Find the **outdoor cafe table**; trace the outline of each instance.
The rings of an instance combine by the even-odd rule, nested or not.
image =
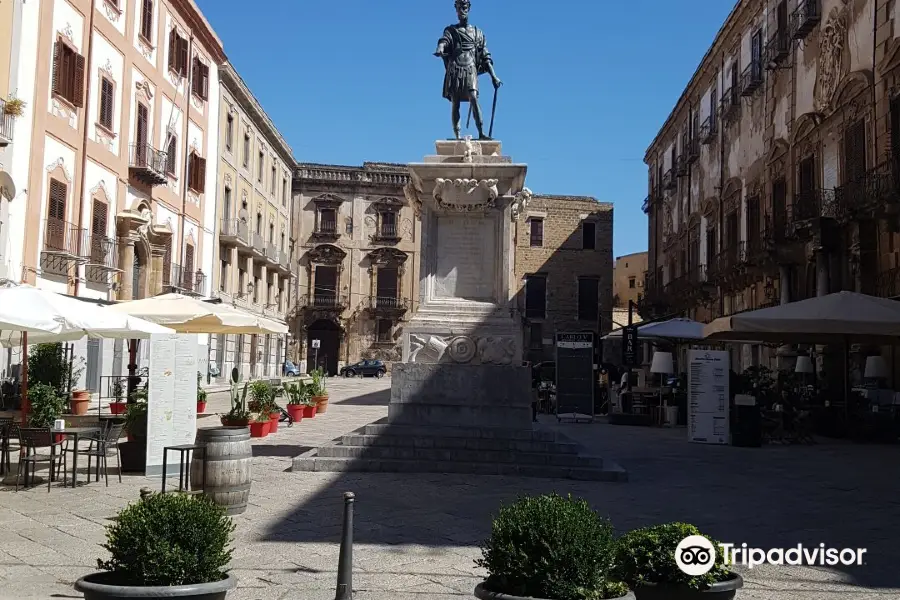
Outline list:
[[[59,435],[64,435],[72,438],[74,447],[73,454],[72,483],[73,489],[77,484],[77,470],[79,449],[78,442],[80,436],[87,436],[101,432],[100,426],[86,426],[84,427],[73,427],[62,429],[52,428],[51,433]],[[88,473],[88,482],[90,479],[90,473]]]

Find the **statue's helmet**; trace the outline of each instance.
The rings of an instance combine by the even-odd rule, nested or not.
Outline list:
[[[471,4],[470,0],[455,0],[455,7],[458,9],[462,8],[469,9],[470,9],[471,5]]]

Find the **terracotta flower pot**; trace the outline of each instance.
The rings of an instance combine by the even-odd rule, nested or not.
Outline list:
[[[221,424],[226,427],[245,427],[249,425],[249,420],[245,419],[239,419],[235,420],[231,419],[226,415],[220,417]]]
[[[288,405],[287,408],[288,413],[294,422],[301,422],[303,418],[304,414],[304,405]]]
[[[256,421],[249,423],[250,433],[252,438],[263,438],[267,436],[269,432],[270,428],[270,421],[266,420],[267,421]]]
[[[327,411],[329,396],[315,396],[310,399],[316,403],[316,412],[319,414],[323,414]]]
[[[270,428],[269,433],[276,433],[278,429],[279,420],[281,416],[281,412],[274,412],[270,414]]]
[[[127,406],[126,402],[119,401],[115,402],[109,403],[109,407],[111,414],[115,415],[119,415],[124,414]]]
[[[316,414],[317,410],[316,405],[305,405],[303,408],[303,418],[314,418]]]
[[[80,390],[72,392],[72,397],[70,403],[70,410],[73,415],[83,415],[87,414],[91,398],[90,397],[90,392],[86,390]]]
[[[207,402],[197,402],[197,413],[200,414],[205,413],[205,412],[207,406]]]

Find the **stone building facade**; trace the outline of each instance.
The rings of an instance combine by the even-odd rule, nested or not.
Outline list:
[[[333,374],[342,365],[364,359],[401,360],[401,327],[415,309],[418,296],[419,227],[417,218],[403,191],[410,178],[405,164],[367,163],[359,167],[300,163],[294,171],[292,236],[295,241],[295,277],[289,318],[291,355],[310,371],[317,363]],[[318,340],[318,348],[314,348],[313,340]]]
[[[523,347],[528,361],[535,362],[555,360],[554,341],[556,332],[575,332],[590,331],[603,334],[612,329],[613,279],[613,205],[583,196],[535,195],[517,219],[515,233],[515,275],[521,286],[517,294],[517,304],[525,320]]]
[[[644,275],[648,268],[648,253],[644,251],[622,256],[616,258],[613,269],[613,294],[615,307],[627,309],[629,302],[637,302],[643,292],[644,286]]]
[[[279,322],[285,322],[289,299],[291,276],[291,192],[294,161],[291,149],[240,76],[229,62],[220,69],[222,97],[219,119],[219,201],[216,205],[217,238],[213,293],[229,304]],[[213,340],[212,353],[219,379],[227,380],[233,367],[237,367],[242,378],[271,377],[280,376],[286,347],[286,336],[266,335],[218,335]]]
[[[684,314],[702,321],[771,304],[784,303],[841,290],[852,290],[888,297],[900,296],[900,224],[897,219],[900,141],[900,3],[883,0],[742,0],[736,5],[644,158],[649,168],[649,194],[644,207],[649,216],[649,260],[642,314]],[[738,358],[745,365],[759,361],[760,350],[747,346]]]

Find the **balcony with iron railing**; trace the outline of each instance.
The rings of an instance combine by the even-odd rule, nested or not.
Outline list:
[[[790,56],[791,48],[791,39],[787,31],[777,31],[769,40],[766,46],[765,57],[766,68],[769,70],[775,70]]]
[[[377,313],[402,313],[407,311],[409,307],[409,299],[393,296],[386,296],[369,296],[369,309]]]
[[[663,182],[662,180],[663,189],[669,190],[673,190],[677,188],[677,181],[674,168],[671,168],[663,173]]]
[[[74,259],[87,259],[87,229],[79,228],[75,225],[58,219],[49,218],[44,220],[44,236],[43,253],[70,257]]]
[[[764,81],[764,70],[760,61],[751,61],[743,71],[741,77],[741,96],[746,97],[752,96],[761,86]]]
[[[689,164],[694,162],[699,159],[700,155],[700,144],[699,135],[691,138],[688,142],[687,147],[687,160]]]
[[[338,229],[336,220],[318,220],[313,235],[317,237],[328,238],[336,238],[340,236]]]
[[[879,213],[888,205],[896,205],[900,199],[898,184],[898,176],[900,172],[898,165],[894,160],[888,160],[867,171],[864,176],[844,184],[834,190],[836,209],[838,215],[846,219],[852,219],[871,216]]]
[[[793,201],[788,211],[789,221],[793,223],[814,219],[822,217],[827,218],[835,218],[838,213],[834,190],[813,189],[797,193],[794,197]]]
[[[189,270],[178,264],[172,263],[168,268],[163,270],[163,287],[172,290],[191,295],[203,296],[206,292],[206,275],[200,271]]]
[[[699,129],[699,139],[700,143],[705,145],[714,142],[717,136],[718,130],[718,123],[717,116],[714,112],[703,121]]]
[[[684,177],[688,175],[689,171],[689,163],[688,158],[686,152],[687,148],[683,148],[681,154],[676,157],[675,162],[675,173],[676,177]]]
[[[16,116],[7,111],[5,100],[0,99],[0,147],[4,147],[12,143],[13,139],[14,124]]]
[[[821,19],[821,15],[820,0],[800,0],[796,8],[790,18],[791,37],[796,40],[803,40],[819,23]]]
[[[100,235],[90,234],[88,245],[88,254],[85,272],[86,278],[90,281],[96,283],[109,283],[109,272],[118,270],[118,251],[119,247],[118,240],[114,238]]]
[[[722,104],[722,118],[729,121],[735,118],[740,113],[740,91],[739,87],[730,87],[723,92],[721,104]]]
[[[251,238],[249,225],[246,221],[239,219],[222,219],[219,235],[220,242],[227,244],[237,245],[246,247],[251,245]]]
[[[744,264],[747,259],[747,242],[743,241],[733,243],[723,247],[716,257],[717,269],[717,273],[719,277],[726,276],[730,274],[734,269]]]
[[[301,298],[300,304],[302,308],[331,311],[341,311],[348,307],[348,301],[347,296],[339,294],[314,294]]]
[[[261,257],[265,257],[266,247],[266,243],[264,235],[261,233],[256,232],[251,235],[253,251]]]
[[[156,149],[149,144],[136,144],[130,146],[129,161],[129,176],[150,186],[160,185],[167,182],[166,168],[167,156],[165,152]]]
[[[883,271],[877,274],[875,282],[876,293],[879,297],[888,298],[895,298],[900,296],[900,267],[895,267]]]
[[[396,223],[380,223],[375,234],[375,239],[378,241],[395,241],[400,239],[399,230]]]

